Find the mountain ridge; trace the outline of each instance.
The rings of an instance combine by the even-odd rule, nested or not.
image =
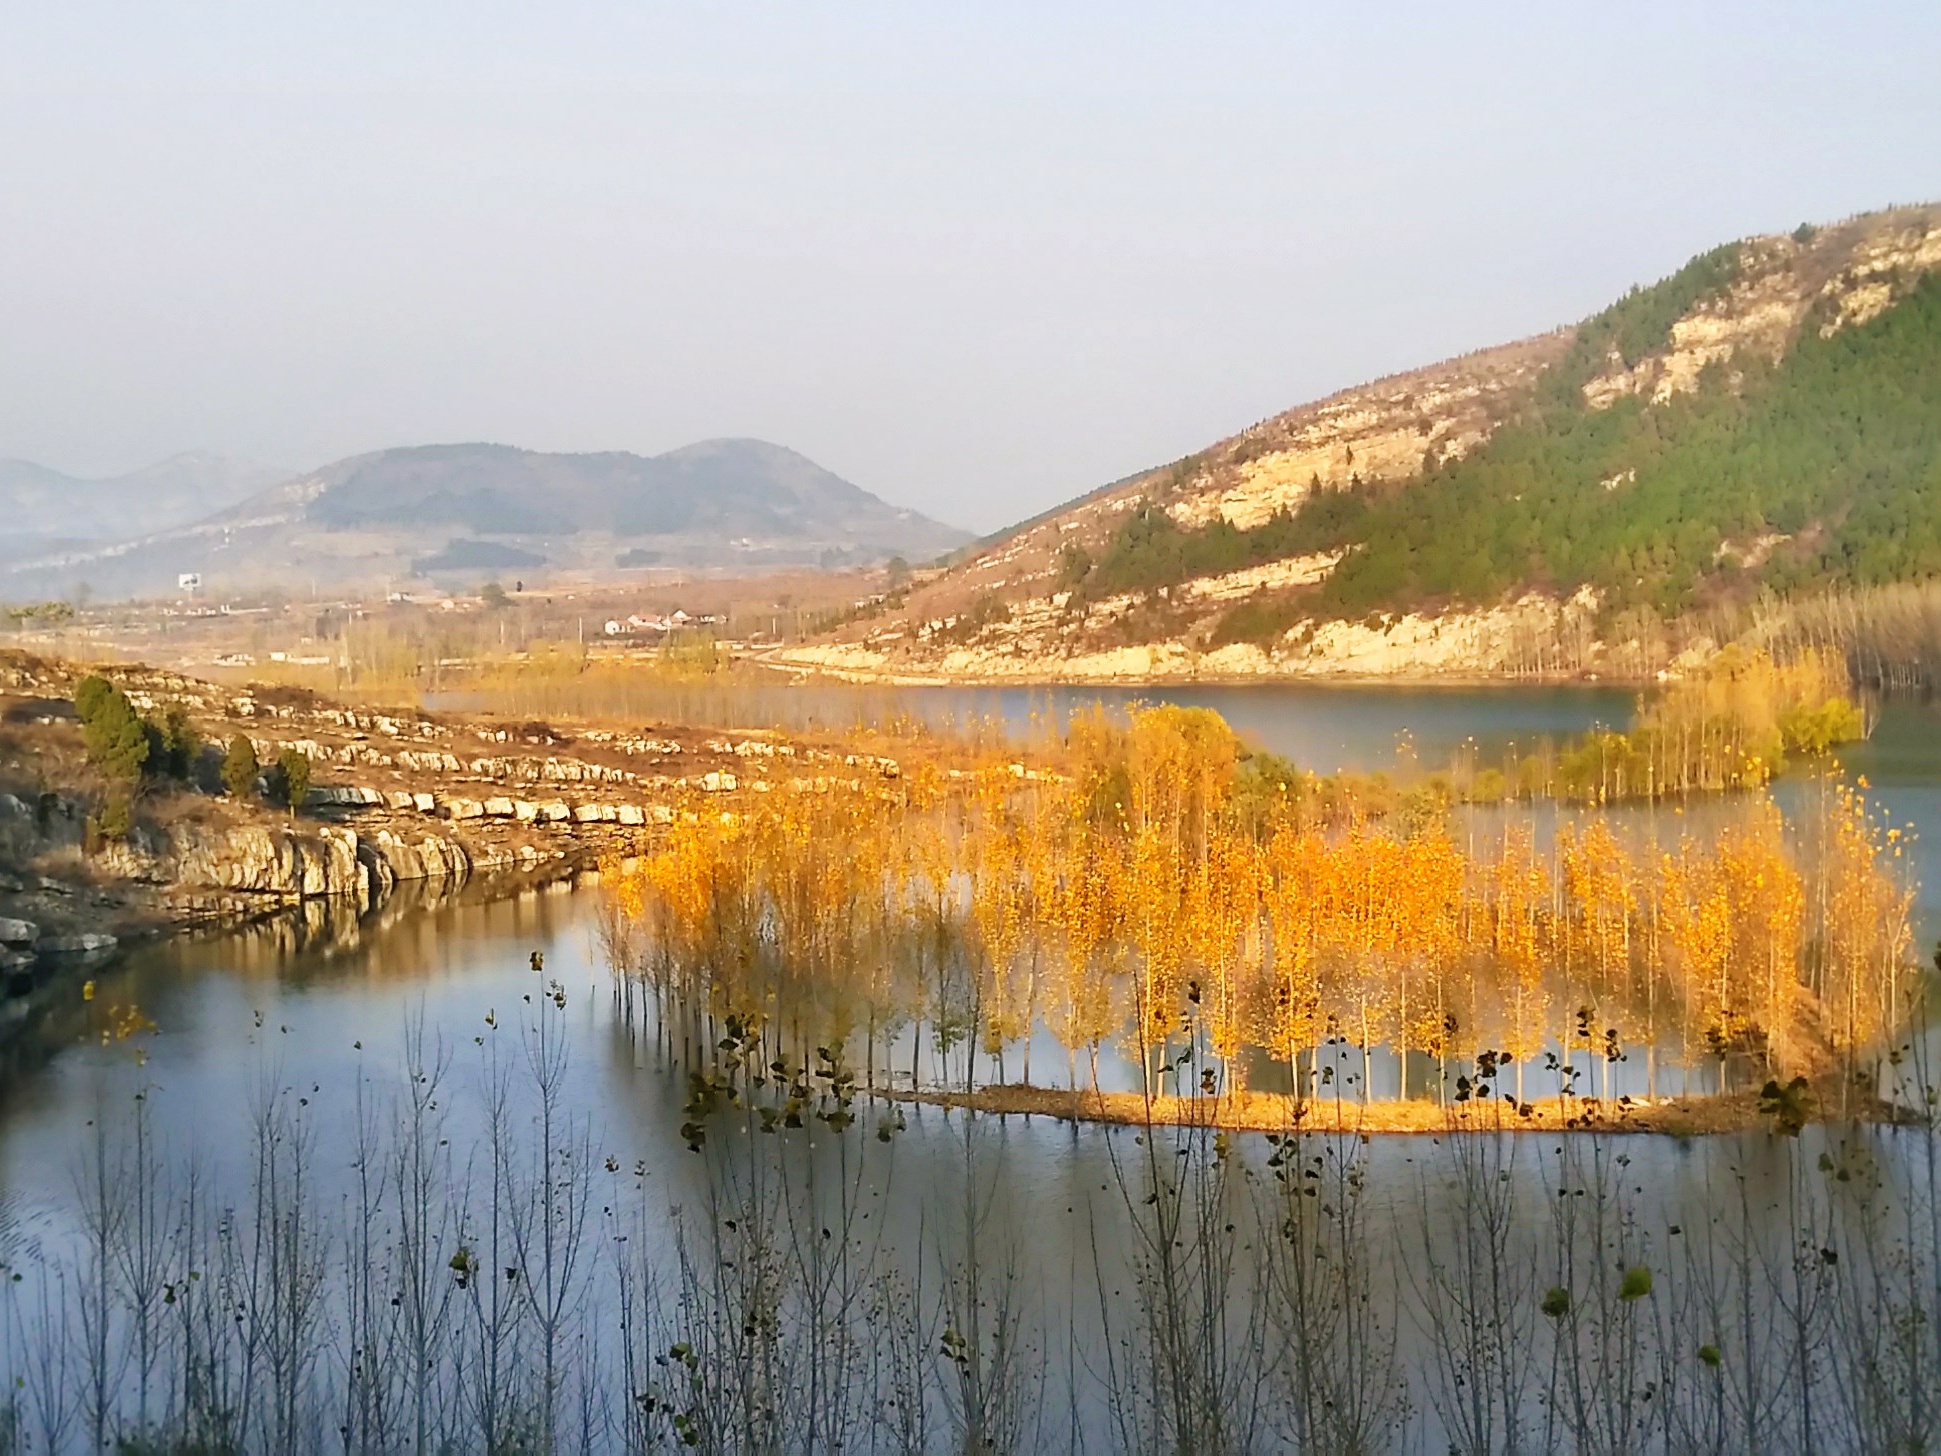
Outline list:
[[[2,556],[14,557],[44,550],[57,543],[105,542],[161,531],[185,524],[210,511],[212,497],[218,510],[294,473],[278,466],[209,451],[183,451],[134,471],[102,477],[78,476],[22,458],[0,459],[0,514],[8,524]]]
[[[905,554],[930,559],[971,539],[968,534],[881,500],[785,446],[740,437],[701,441],[654,457],[624,452],[545,452],[483,441],[401,446],[351,456],[277,482],[194,521],[145,537],[15,565],[0,577],[0,590],[11,596],[56,594],[84,576],[93,590],[115,595],[168,593],[182,574],[199,574],[208,592],[254,590],[296,579],[339,587],[368,587],[493,569],[478,563],[498,560],[552,573],[612,574],[639,560],[699,570],[824,562],[850,564]]]
[[[1927,511],[1927,471],[1935,471],[1934,517],[1941,513],[1941,389],[1940,206],[1927,203],[1723,245],[1579,323],[1334,393],[1256,423],[1201,450],[1000,533],[941,575],[798,656],[803,664],[866,675],[1056,679],[1404,672],[1653,671],[1674,656],[1693,612],[1710,600],[1747,599],[1765,582],[1793,592],[1821,583],[1941,574],[1941,532],[1916,522],[1897,558],[1879,519]]]

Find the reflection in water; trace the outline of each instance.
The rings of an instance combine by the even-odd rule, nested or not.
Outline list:
[[[141,996],[161,1027],[139,1065],[129,1045],[84,1037],[9,1100],[1,1146],[7,1261],[22,1278],[0,1290],[13,1429],[52,1451],[126,1440],[265,1450],[527,1447],[603,1450],[1162,1450],[1687,1450],[1714,1440],[1745,1450],[1884,1448],[1935,1403],[1935,1251],[1930,1130],[1835,1130],[1703,1140],[1265,1138],[984,1118],[864,1102],[835,1063],[737,1066],[698,1111],[696,1088],[615,1016],[594,894],[538,893],[503,903],[465,903],[295,946],[277,974],[261,938],[153,946],[105,996]]]
[[[1934,1126],[1805,1129],[1690,1140],[1644,1137],[1285,1138],[1098,1126],[842,1100],[837,1067],[740,1068],[705,1116],[673,1038],[618,1016],[603,949],[602,894],[564,891],[416,906],[359,923],[310,923],[142,948],[45,1021],[0,1099],[0,1260],[0,1439],[13,1449],[342,1450],[1189,1450],[1932,1450],[1941,1406],[1941,1222]],[[1308,764],[1376,761],[1417,706],[1360,721],[1327,716],[1358,699],[1239,689],[1230,716]],[[1941,735],[1926,710],[1892,708],[1848,767],[1872,777],[1895,822],[1941,823]],[[156,1034],[102,1043],[117,1005],[151,1015]],[[1661,808],[1635,817],[1669,843],[1686,820]],[[1063,1066],[1063,1051],[1040,1028],[1033,1075]],[[899,1066],[918,1040],[906,1029],[885,1054]],[[1927,1086],[1921,1045],[1903,1075]],[[533,1058],[558,1069],[541,1095]],[[1475,814],[1486,840],[1502,811]]]
[[[1813,814],[1791,826],[1762,792],[1720,804],[1708,832],[1676,813],[1665,838],[1622,833],[1595,807],[1552,822],[1541,847],[1526,814],[1498,814],[1490,835],[1476,813],[1453,835],[1433,784],[1400,795],[1299,776],[1245,755],[1222,720],[1200,709],[1134,710],[1123,729],[1098,719],[1078,723],[1050,776],[997,765],[972,778],[944,779],[916,764],[895,789],[769,794],[734,812],[678,823],[615,887],[612,947],[664,1025],[679,1022],[682,1053],[715,1046],[720,1017],[801,1058],[818,1046],[851,1050],[868,1084],[970,1093],[980,1081],[1030,1083],[1038,1030],[1057,1042],[1066,1088],[1099,1091],[1100,1063],[1115,1046],[1131,1054],[1147,1095],[1240,1094],[1263,1065],[1304,1101],[1447,1098],[1456,1067],[1485,1055],[1503,1067],[1522,1116],[1577,1117],[1592,1097],[1608,1117],[1620,1097],[1658,1098],[1660,1051],[1682,1072],[1678,1089],[1725,1093],[1733,1066],[1759,1082],[1803,1078],[1840,1102],[1868,1098],[1917,1008],[1924,975],[1912,958],[1901,839],[1844,780],[1824,783]],[[1394,1081],[1375,1086],[1376,1052],[1392,1051]],[[1528,1072],[1559,1105],[1532,1108]],[[1417,1125],[1392,1106],[1385,1126]],[[1243,1118],[1295,1115],[1272,1105]],[[1208,1084],[1181,1080],[1189,1061]]]
[[[140,1437],[209,1449],[378,1450],[544,1445],[568,1449],[883,1450],[1470,1450],[1911,1449],[1905,1434],[1940,1408],[1933,1130],[1835,1129],[1708,1139],[1259,1137],[987,1118],[871,1103],[847,1093],[840,1065],[739,1066],[703,1115],[694,1085],[617,1017],[592,893],[440,906],[345,941],[311,940],[271,975],[260,943],[188,942],[149,949],[125,972],[161,1025],[138,1065],[131,1045],[83,1038],[8,1101],[0,1147],[7,1263],[23,1277],[0,1290],[9,1418],[43,1450]]]
[[[1598,726],[1626,730],[1635,715],[1635,694],[1631,689],[1578,684],[1531,687],[1301,683],[1119,687],[874,687],[775,676],[747,681],[678,687],[641,683],[633,696],[616,691],[596,699],[531,697],[503,701],[496,695],[455,692],[430,695],[427,707],[452,711],[500,710],[523,716],[562,715],[799,731],[891,728],[904,723],[972,735],[994,730],[1024,741],[1064,730],[1073,717],[1099,706],[1118,714],[1140,704],[1168,703],[1217,710],[1246,740],[1318,774],[1387,768],[1401,745],[1427,768],[1441,768],[1465,749],[1494,764],[1510,749],[1531,750],[1544,741],[1563,740]]]

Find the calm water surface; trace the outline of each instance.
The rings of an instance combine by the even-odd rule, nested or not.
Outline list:
[[[554,891],[494,904],[452,903],[427,910],[397,901],[368,924],[309,940],[281,926],[145,949],[104,977],[97,1005],[112,999],[137,1002],[159,1027],[144,1068],[134,1069],[126,1047],[87,1045],[83,1015],[47,1029],[44,1049],[18,1054],[0,1106],[0,1169],[14,1229],[32,1228],[32,1209],[66,1191],[60,1155],[89,1116],[105,1079],[150,1079],[183,1133],[216,1144],[236,1133],[224,1127],[268,1080],[317,1085],[341,1098],[356,1081],[392,1075],[405,1018],[418,1015],[461,1069],[492,1011],[503,1021],[534,988],[527,953],[540,948],[569,991],[583,1041],[574,1069],[576,1095],[596,1110],[617,1151],[677,1166],[680,1085],[620,1041],[607,1021],[607,974],[595,945],[594,891]],[[1302,686],[1212,688],[1159,692],[906,690],[915,711],[941,716],[998,715],[1017,729],[1097,702],[1168,701],[1215,708],[1261,745],[1321,769],[1392,763],[1397,739],[1407,739],[1427,765],[1472,741],[1492,750],[1629,719],[1630,694],[1605,688],[1453,689]],[[1864,775],[1892,821],[1914,826],[1922,944],[1941,932],[1941,712],[1928,704],[1890,704],[1872,740],[1845,754],[1850,772]],[[1680,816],[1663,807],[1650,815],[1652,831],[1670,840],[1683,828]],[[1044,1071],[1061,1070],[1062,1054],[1042,1043],[1038,1052]],[[1069,1136],[1058,1135],[1052,1165],[1069,1162]],[[1791,781],[1780,786],[1781,799],[1795,802],[1809,790]],[[1018,1168],[1021,1188],[1053,1173]],[[1026,1146],[1041,1134],[1019,1130]]]
[[[566,1101],[587,1123],[596,1157],[645,1174],[651,1243],[671,1258],[671,1209],[702,1205],[709,1167],[682,1140],[684,1076],[617,1023],[597,933],[597,889],[554,888],[499,901],[416,906],[401,899],[360,925],[277,926],[145,948],[101,976],[95,1001],[57,1018],[16,1052],[0,1096],[0,1258],[17,1269],[74,1243],[74,1186],[97,1119],[123,1120],[138,1093],[152,1110],[172,1157],[204,1159],[226,1198],[246,1198],[251,1109],[279,1097],[300,1099],[321,1184],[351,1186],[358,1107],[382,1106],[399,1091],[406,1039],[417,1025],[443,1071],[441,1095],[453,1146],[467,1166],[483,1130],[482,1089],[492,1055],[518,1062],[520,1025],[535,1015],[543,981],[527,965],[535,949],[564,991],[571,1052]],[[1069,1320],[1097,1338],[1097,1288],[1124,1270],[1094,1268],[1093,1213],[1116,1199],[1130,1134],[1039,1119],[979,1123],[914,1108],[892,1148],[869,1151],[868,1185],[886,1240],[919,1251],[926,1240],[962,1237],[965,1207],[986,1207],[985,1229],[1056,1330]],[[1486,753],[1629,718],[1630,694],[1606,689],[1452,690],[1298,687],[1126,693],[910,691],[913,713],[998,716],[1018,730],[1097,701],[1166,700],[1215,708],[1258,743],[1318,769],[1382,766],[1404,736],[1428,765],[1475,741]],[[1941,714],[1926,705],[1892,704],[1872,741],[1846,755],[1894,820],[1916,827],[1923,944],[1941,923]],[[1652,1218],[1670,1224],[1704,1208],[1722,1184],[1743,1177],[1777,1210],[1781,1194],[1767,1137],[1634,1140],[1627,1153]],[[1372,1218],[1398,1249],[1409,1245],[1448,1175],[1430,1139],[1393,1139],[1371,1148]],[[137,1003],[158,1027],[138,1062],[134,1044],[100,1037],[105,1007]],[[1062,1072],[1062,1053],[1045,1044],[1043,1067]],[[1264,1144],[1247,1138],[1244,1156],[1263,1158]]]
[[[153,1109],[171,1167],[197,1161],[218,1207],[249,1208],[252,1110],[277,1102],[313,1137],[310,1178],[350,1226],[359,1115],[395,1106],[409,1036],[421,1025],[441,1073],[439,1096],[460,1179],[476,1191],[483,1181],[484,1095],[493,1052],[523,1068],[520,1028],[545,1011],[543,983],[556,979],[565,990],[570,1056],[564,1105],[587,1127],[594,1160],[621,1170],[596,1176],[595,1207],[642,1209],[633,1249],[670,1279],[676,1266],[676,1220],[705,1229],[719,1164],[688,1149],[682,1137],[684,1078],[617,1023],[597,933],[597,889],[551,890],[507,900],[420,909],[356,931],[318,929],[301,945],[285,929],[149,948],[100,980],[97,1004],[137,1000],[160,1026],[140,1064],[125,1043],[104,1044],[76,1023],[43,1066],[16,1073],[0,1125],[0,1260],[28,1271],[79,1249],[75,1188],[85,1179],[97,1120],[123,1130],[137,1095]],[[1094,1359],[1111,1339],[1105,1309],[1123,1321],[1134,1282],[1118,1235],[1147,1149],[1133,1131],[1034,1119],[976,1119],[913,1107],[895,1141],[884,1147],[860,1131],[843,1140],[815,1127],[800,1135],[833,1185],[854,1174],[867,1238],[880,1238],[905,1271],[947,1270],[965,1258],[975,1209],[979,1255],[1023,1309],[1056,1421],[1074,1420],[1109,1448],[1110,1417]],[[1783,1247],[1789,1226],[1787,1160],[1769,1135],[1701,1139],[1625,1138],[1618,1180],[1641,1212],[1641,1249],[1680,1225],[1694,1228],[1743,1193]],[[1427,1239],[1440,1235],[1456,1177],[1440,1139],[1392,1137],[1368,1149],[1367,1237],[1391,1262],[1377,1276],[1385,1299],[1405,1301]],[[1516,1176],[1529,1184],[1523,1240],[1537,1250],[1551,1237],[1546,1191],[1563,1182],[1549,1138],[1516,1138]],[[1427,1361],[1426,1332],[1390,1304],[1385,1313],[1405,1368]],[[603,1263],[588,1275],[588,1312],[611,1321]],[[1266,1189],[1264,1139],[1246,1136],[1236,1152]],[[711,1135],[731,1161],[738,1142],[732,1122]],[[1433,1450],[1433,1421],[1418,1411],[1414,1442]],[[533,949],[545,955],[544,978],[528,968]]]

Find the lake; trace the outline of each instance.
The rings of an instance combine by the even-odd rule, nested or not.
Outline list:
[[[0,1259],[20,1277],[0,1297],[16,1433],[78,1450],[96,1429],[181,1430],[222,1410],[247,1449],[412,1449],[426,1431],[530,1437],[542,1405],[561,1448],[644,1449],[698,1429],[723,1448],[829,1449],[961,1449],[971,1428],[994,1449],[1321,1449],[1676,1449],[1709,1419],[1746,1449],[1846,1448],[1933,1383],[1861,1391],[1855,1361],[1894,1355],[1863,1299],[1889,1270],[1933,1273],[1932,1195],[1934,1140],[1913,1130],[1673,1138],[1303,1139],[1297,1157],[1263,1139],[994,1118],[810,1097],[801,1128],[762,1134],[752,1112],[718,1108],[693,1151],[690,1074],[617,1013],[601,941],[598,886],[556,886],[499,900],[396,901],[362,923],[324,916],[141,948],[98,977],[95,993],[15,1048],[0,1112]],[[1166,700],[1216,708],[1262,746],[1318,769],[1381,767],[1405,734],[1423,764],[1629,719],[1630,695],[1606,689],[1244,688],[1128,693],[909,690],[909,711],[933,720],[995,717],[1019,730],[1093,701]],[[1941,829],[1941,713],[1898,702],[1847,760],[1896,819]],[[1476,1301],[1505,1298],[1520,1354],[1507,1354]],[[1822,1406],[1801,1408],[1778,1374],[1796,1356]],[[1616,1281],[1632,1267],[1658,1270],[1650,1305]],[[138,1006],[156,1030],[117,1037],[117,1008]],[[1812,1306],[1812,1348],[1779,1317]],[[721,1377],[698,1383],[682,1374],[698,1349]],[[767,1415],[714,1387],[766,1390]],[[1921,840],[1922,879],[1941,888],[1941,864]],[[1922,892],[1923,944],[1941,921]]]
[[[1626,729],[1634,716],[1637,695],[1632,689],[1597,685],[1492,686],[1389,685],[1313,683],[1132,688],[1056,686],[1000,687],[851,685],[771,674],[722,684],[665,682],[642,685],[632,697],[610,684],[578,690],[570,697],[544,681],[482,693],[447,691],[428,696],[427,708],[464,712],[486,709],[542,717],[592,703],[604,710],[648,719],[660,713],[721,728],[846,729],[904,718],[955,732],[991,728],[1026,740],[1097,704],[1116,712],[1138,703],[1174,703],[1217,710],[1248,741],[1318,773],[1389,767],[1404,742],[1421,765],[1438,768],[1466,749],[1492,762],[1507,750],[1601,726]]]

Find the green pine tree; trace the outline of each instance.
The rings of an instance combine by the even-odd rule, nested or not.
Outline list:
[[[246,735],[238,734],[230,742],[222,763],[221,776],[224,787],[233,799],[244,800],[253,798],[257,791],[260,767],[252,740]]]
[[[282,790],[282,795],[292,817],[296,816],[307,799],[312,777],[312,764],[310,758],[300,750],[292,747],[283,749],[278,758],[278,776]]]

